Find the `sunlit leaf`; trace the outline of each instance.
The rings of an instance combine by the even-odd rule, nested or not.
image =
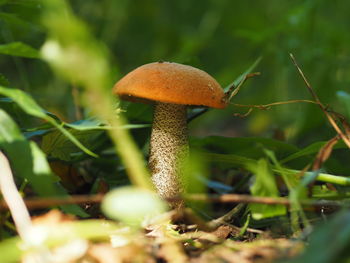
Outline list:
[[[266,159],[260,159],[257,163],[257,165],[253,165],[249,167],[251,172],[255,175],[255,180],[251,188],[251,192],[254,196],[258,196],[279,197],[280,195],[276,183],[275,177]],[[258,220],[265,218],[283,215],[286,213],[286,207],[281,205],[276,205],[254,204],[250,204],[249,207],[252,213],[253,219]]]
[[[150,220],[155,217],[167,211],[168,207],[166,202],[159,197],[155,192],[136,187],[128,186],[122,187],[109,192],[105,197],[101,205],[102,211],[110,218],[119,220],[126,224],[136,228],[140,227],[144,220]]]
[[[68,127],[73,128],[73,129],[82,131],[85,130],[107,130],[112,128],[111,126],[107,125],[101,121],[96,119],[83,119],[85,120],[80,120],[76,122],[72,123],[65,123],[65,126]],[[152,125],[148,124],[126,124],[119,128],[126,129],[134,129],[150,127]]]
[[[19,262],[20,259],[22,255],[22,252],[19,246],[19,245],[21,241],[19,237],[14,237],[1,241],[0,244],[0,252],[1,250],[0,257],[0,262],[4,263],[8,263]]]
[[[82,240],[103,241],[108,240],[113,233],[116,235],[117,231],[121,228],[117,224],[111,221],[101,220],[79,220],[75,221],[71,221],[53,224],[51,228],[44,225],[40,225],[40,232],[45,238],[42,239],[43,246],[50,248],[57,247],[70,241],[79,239]],[[32,252],[36,249],[29,247],[21,241],[19,237],[14,237],[1,242],[0,243],[0,263],[8,263],[19,262],[20,259],[25,253]],[[41,247],[39,247],[39,252],[42,252]]]
[[[49,63],[55,72],[70,81],[81,86],[85,90],[83,94],[85,105],[89,107],[95,115],[104,120],[108,121],[110,125],[117,128],[108,131],[112,140],[130,178],[133,183],[148,189],[153,189],[148,172],[145,167],[143,157],[137,146],[127,131],[118,128],[124,126],[125,120],[121,114],[117,119],[113,113],[115,102],[111,95],[110,89],[112,85],[110,73],[112,67],[109,62],[110,56],[105,47],[100,41],[97,41],[84,21],[75,16],[67,2],[56,0],[42,2],[45,11],[42,15],[42,23],[50,33],[41,49],[41,53],[42,59]]]
[[[53,175],[50,169],[45,156],[35,143],[27,141],[17,126],[6,112],[0,109],[0,148],[5,151],[11,162],[11,167],[16,175],[28,181],[29,183],[38,194],[42,196],[58,196],[66,194],[63,188],[60,187],[57,183],[59,178]],[[64,206],[67,212],[71,212],[78,215],[85,216],[85,212],[77,206]]]
[[[92,152],[88,149],[68,131],[62,127],[62,125],[58,123],[55,119],[46,114],[45,110],[40,107],[34,100],[31,96],[18,89],[13,89],[2,87],[0,85],[0,94],[4,95],[11,98],[14,101],[20,106],[23,111],[30,115],[46,120],[61,132],[78,147],[83,151],[88,154],[92,156],[97,157],[97,155]]]
[[[277,169],[281,171],[281,176],[288,190],[290,203],[291,202],[289,210],[290,210],[291,226],[295,232],[300,231],[300,221],[302,221],[305,227],[310,225],[300,203],[300,200],[307,198],[306,191],[306,186],[310,184],[303,183],[311,177],[307,175],[302,178],[289,173],[283,168],[281,164],[277,159],[273,151],[265,150],[266,154]],[[317,178],[314,175],[312,178],[313,179]]]

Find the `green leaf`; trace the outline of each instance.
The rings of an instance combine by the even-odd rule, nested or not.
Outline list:
[[[255,176],[255,181],[251,189],[251,193],[255,196],[280,197],[278,189],[276,185],[275,177],[269,164],[266,159],[260,159],[256,165],[250,165],[249,169]],[[252,213],[253,219],[258,220],[271,217],[278,216],[286,214],[286,207],[281,205],[250,204],[249,207]]]
[[[217,162],[229,163],[236,166],[241,167],[251,172],[255,175],[255,180],[254,184],[251,189],[252,194],[255,196],[262,196],[279,197],[278,189],[276,185],[275,178],[272,168],[268,163],[266,159],[261,159],[257,161],[253,159],[235,155],[221,154],[206,153],[202,153],[208,161]],[[250,206],[250,208],[254,219],[259,220],[265,218],[281,215],[284,215],[286,212],[286,207],[279,205],[270,205],[254,204]]]
[[[1,94],[10,98],[18,104],[27,114],[40,118],[44,119],[47,118],[47,117],[44,110],[35,102],[31,96],[24,92],[18,89],[12,89],[0,86],[0,92]]]
[[[320,142],[316,142],[300,150],[281,160],[280,163],[285,163],[302,157],[306,157],[307,156],[316,154],[327,142],[322,141]],[[345,148],[345,146],[343,142],[338,142],[334,147],[334,149],[338,149]]]
[[[24,139],[19,129],[15,123],[6,112],[1,109],[0,110],[0,124],[1,122],[0,129],[0,143],[11,143],[17,141],[23,141]]]
[[[40,30],[40,28],[38,25],[34,24],[30,21],[22,19],[23,16],[19,16],[16,12],[12,13],[6,12],[0,12],[0,20],[1,22],[5,22],[5,24],[8,28],[9,29],[13,29],[30,30],[33,34],[35,31],[33,30]],[[30,1],[26,0],[27,1],[22,1],[22,3],[31,3],[34,10],[31,11],[34,16],[33,12],[37,12],[38,8],[38,4],[34,4],[34,1]],[[11,0],[11,5],[15,4],[19,4],[19,2],[17,1]],[[29,7],[29,5],[26,6]],[[26,18],[28,18],[27,15]]]
[[[107,125],[100,120],[94,119],[83,119],[85,120],[80,120],[73,123],[65,123],[65,126],[73,129],[82,131],[87,130],[106,130],[111,129],[111,126]],[[121,127],[119,128],[124,129],[134,129],[150,127],[152,125],[146,124],[128,124]]]
[[[312,262],[322,263],[345,262],[344,260],[349,257],[350,229],[350,212],[345,210],[338,213],[332,217],[332,219],[322,224],[319,224],[315,230],[311,235],[309,241],[308,247],[301,255],[297,257],[292,260],[287,261],[287,263]]]
[[[70,222],[69,224],[58,224],[54,227],[42,229],[42,236],[45,237],[41,246],[35,247],[28,246],[28,244],[24,244],[22,240],[18,237],[10,238],[0,242],[0,263],[10,263],[19,262],[21,257],[26,253],[42,253],[42,247],[54,248],[78,239],[96,241],[104,241],[109,240],[112,234],[120,231],[120,227],[115,222],[104,220],[78,220]],[[134,236],[123,235],[131,240]]]
[[[236,87],[243,79],[247,74],[252,73],[252,72],[260,62],[262,58],[263,57],[259,57],[259,58],[255,60],[253,64],[243,73],[239,76],[232,82],[227,86],[224,88],[224,92],[226,92],[230,91],[230,90],[233,85]],[[192,109],[191,112],[190,116],[189,121],[191,121],[201,115],[207,112],[208,110],[208,108],[204,108],[199,109]]]
[[[11,167],[16,175],[24,179],[26,179],[33,188],[35,192],[42,196],[58,196],[67,195],[63,188],[58,185],[59,178],[53,175],[50,169],[44,154],[34,142],[30,142],[26,140],[15,123],[7,113],[0,108],[0,149],[4,150],[11,162]],[[86,216],[86,213],[78,206],[72,206],[65,206],[65,210],[81,216]]]
[[[125,113],[123,114],[128,120],[139,123],[151,123],[153,118],[153,109],[152,105],[146,104],[127,102],[129,101],[120,101],[119,107],[122,109],[125,109]],[[192,111],[194,110],[193,108]]]
[[[205,158],[211,162],[226,163],[237,167],[241,167],[245,169],[248,169],[251,165],[255,165],[256,164],[256,160],[236,155],[228,154],[220,154],[203,152],[200,154],[204,155]]]
[[[44,152],[51,157],[66,161],[74,161],[81,151],[74,143],[63,134],[55,129],[55,131],[45,134],[43,138],[41,147]],[[70,129],[69,133],[76,138],[85,145],[94,150],[104,142],[105,142],[105,139],[101,138],[103,131],[94,129],[86,130],[85,129],[79,130]]]
[[[263,149],[268,149],[274,152],[277,158],[283,158],[296,152],[299,150],[296,146],[279,141],[267,138],[259,138],[255,137],[245,138],[244,137],[240,138],[239,137],[233,138],[218,136],[209,136],[211,137],[199,138],[191,138],[190,141],[191,147],[195,147],[205,149],[209,149],[218,153],[225,153],[238,155],[256,159],[260,158],[265,156]]]
[[[300,181],[298,177],[297,177],[292,174],[288,173],[287,169],[285,169],[277,159],[275,154],[274,152],[270,150],[264,149],[264,151],[266,155],[270,160],[276,169],[279,170],[283,180],[287,187],[290,192],[293,188],[294,188],[299,185]]]
[[[29,143],[23,136],[20,132],[20,130],[7,113],[0,109],[0,146],[6,153],[11,161],[12,168],[17,175],[22,177],[23,179],[27,179],[32,185],[36,192],[44,196],[51,195],[55,193],[54,183],[57,182],[57,178],[53,177],[52,174],[38,179],[37,175],[34,170],[34,161],[33,151],[36,155],[38,152],[33,143]],[[38,162],[36,166],[38,172]]]
[[[13,27],[20,28],[23,30],[28,30],[32,29],[34,25],[20,18],[15,14],[11,13],[0,12],[0,21],[2,21],[6,23],[8,27]]]
[[[232,86],[232,85],[236,86],[242,81],[244,77],[252,72],[258,65],[261,62],[262,58],[263,57],[258,57],[252,64],[248,69],[239,76],[232,82],[227,86],[224,89],[225,92],[229,91],[229,90]]]
[[[305,182],[308,182],[311,178],[315,179],[315,175],[312,173],[309,175],[303,177],[302,180],[294,174],[288,174],[287,169],[284,169],[277,159],[273,151],[265,149],[265,153],[275,167],[279,170],[282,178],[284,182],[287,187],[289,194],[289,199],[291,203],[289,210],[290,210],[291,225],[292,229],[296,232],[300,232],[300,220],[305,227],[309,226],[309,222],[306,217],[302,207],[299,200],[307,198],[306,191],[307,190]]]
[[[20,245],[21,239],[18,237],[14,237],[1,241],[0,244],[0,252],[1,250],[0,257],[0,262],[5,263],[9,263],[20,262],[21,257],[23,252],[19,245]]]
[[[99,157],[88,149],[68,131],[62,127],[62,125],[58,123],[55,119],[50,116],[46,114],[45,110],[40,107],[33,99],[31,96],[20,90],[16,89],[12,89],[0,86],[0,94],[4,95],[10,98],[17,103],[19,107],[28,114],[45,120],[54,126],[78,147],[87,154],[88,154],[94,157]]]
[[[256,164],[257,161],[253,159],[236,155],[228,154],[221,154],[202,152],[202,153],[208,160],[212,162],[216,162],[226,164],[237,167],[241,167],[248,170],[249,169],[249,165]],[[323,173],[319,173],[315,180],[319,181],[326,182],[334,184],[346,186],[350,186],[350,177],[339,176]],[[289,169],[284,167],[280,168],[273,166],[273,171],[279,174],[283,173],[287,176],[294,176],[302,174],[305,176],[312,176],[314,172],[305,172],[298,170]]]
[[[0,54],[23,57],[30,58],[40,58],[40,55],[38,51],[28,45],[21,42],[12,42],[12,43],[0,45]]]
[[[201,155],[195,151],[191,151],[189,158],[185,164],[183,174],[181,178],[184,183],[185,181],[186,189],[186,194],[197,193],[203,193],[207,192],[207,186],[211,187],[215,183],[207,179],[209,177],[208,168],[208,162],[203,155]],[[203,202],[199,202],[187,200],[186,202],[189,207],[195,207],[204,213],[205,213],[207,207]],[[218,185],[214,185],[215,187]]]
[[[1,97],[0,100],[0,108],[1,108],[7,112],[12,118],[21,128],[22,129],[32,128],[38,121],[36,117],[28,115],[25,111],[23,111],[19,105],[9,97]],[[46,123],[47,126],[50,126],[47,128],[52,128],[52,125],[50,125]],[[37,127],[34,128],[37,129]]]
[[[55,177],[50,172],[46,178],[38,178],[37,175],[41,175],[43,173],[36,173],[42,165],[41,161],[37,162],[38,160],[32,155],[38,153],[37,146],[33,142],[29,142],[24,138],[16,124],[4,110],[0,109],[0,149],[4,150],[10,159],[15,174],[20,177],[29,181],[35,192],[43,196],[54,195],[56,194],[54,184],[59,180]],[[36,169],[33,169],[35,165]]]
[[[350,198],[350,192],[347,190],[337,189],[340,191],[334,191],[333,189],[329,189],[326,185],[314,185],[312,188],[312,197],[313,197],[317,199],[328,199],[326,200],[333,199],[338,200],[342,199],[346,199]]]

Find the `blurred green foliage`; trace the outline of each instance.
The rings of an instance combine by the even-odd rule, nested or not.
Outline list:
[[[87,23],[95,36],[110,50],[110,61],[112,62],[115,81],[132,69],[142,64],[161,59],[191,64],[209,72],[224,86],[228,85],[258,57],[264,56],[257,69],[262,75],[250,81],[234,99],[236,103],[259,104],[295,99],[310,98],[289,58],[288,53],[294,53],[323,102],[344,113],[336,95],[337,91],[345,90],[350,81],[346,73],[349,69],[349,52],[347,26],[348,18],[347,14],[348,4],[343,1],[328,2],[320,0],[298,1],[255,1],[250,4],[239,2],[223,0],[218,1],[204,0],[200,2],[182,0],[169,2],[156,0],[134,1],[121,0],[87,1],[70,1],[75,13]],[[244,109],[233,107],[224,112],[216,111],[192,123],[194,134],[210,134],[222,132],[229,135],[241,134],[248,135],[272,135],[275,129],[285,131],[287,139],[305,145],[311,142],[328,138],[333,132],[325,123],[322,115],[314,105],[298,104],[275,107],[267,112],[255,112],[246,120],[238,120],[230,114]],[[49,68],[42,61],[2,56],[0,63],[0,71],[9,80],[11,85],[31,92],[43,106],[69,120],[74,120],[73,99],[68,85],[52,75]],[[15,1],[2,1],[0,20],[2,29],[1,42],[5,44],[15,41],[20,41],[39,49],[44,42],[46,33],[39,21],[38,14],[43,10],[40,1]],[[136,120],[142,121],[143,117],[139,115]]]
[[[299,103],[275,106],[264,110],[255,109],[245,118],[236,117],[233,113],[246,113],[249,109],[234,104],[265,104],[281,101],[311,98],[289,56],[292,52],[323,103],[346,117],[350,117],[350,97],[349,86],[350,52],[348,26],[348,12],[350,4],[345,1],[306,0],[302,1],[257,0],[252,2],[221,0],[188,1],[132,0],[66,1],[71,5],[72,14],[67,11],[67,21],[63,7],[57,14],[54,7],[59,1],[43,2],[39,0],[1,0],[0,5],[0,59],[1,111],[0,148],[6,152],[17,172],[16,177],[24,184],[26,179],[37,194],[98,193],[102,182],[111,187],[128,184],[125,167],[118,156],[107,133],[113,128],[95,117],[103,115],[93,103],[96,95],[108,95],[113,83],[135,67],[149,62],[163,60],[189,64],[207,71],[225,88],[259,61],[252,71],[260,71],[261,75],[248,80],[226,110],[210,110],[190,121],[191,147],[197,151],[186,172],[191,179],[192,190],[204,191],[204,182],[211,192],[224,193],[228,192],[247,193],[257,196],[289,196],[292,203],[291,219],[293,231],[309,225],[309,219],[321,220],[323,214],[304,212],[299,203],[299,199],[317,197],[341,199],[349,195],[349,152],[341,141],[335,145],[331,158],[319,170],[301,175],[300,171],[313,161],[317,153],[336,133],[328,123],[321,110],[315,104]],[[131,124],[121,125],[120,129],[129,128],[146,160],[152,115],[152,106],[116,101],[115,110],[122,113]],[[256,227],[277,226],[289,216],[284,206],[264,206],[253,204],[238,223]],[[71,183],[52,174],[57,161],[84,179],[85,184],[76,188],[68,187],[64,190],[55,183],[61,180],[63,185]],[[63,56],[52,69],[38,56],[44,44],[57,44]],[[324,184],[312,185],[316,177],[319,181],[336,184],[331,189]],[[110,110],[113,100],[108,98],[104,109]],[[73,214],[84,214],[76,207],[70,207]],[[85,92],[95,92],[88,98],[81,96]],[[16,156],[19,144],[23,150]],[[339,221],[348,218],[346,213]],[[343,177],[332,176],[340,173]]]

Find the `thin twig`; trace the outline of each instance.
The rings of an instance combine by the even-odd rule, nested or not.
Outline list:
[[[253,110],[255,108],[259,109],[260,110],[268,110],[273,106],[283,105],[286,104],[299,103],[301,102],[306,103],[319,104],[315,102],[310,100],[288,100],[290,101],[286,101],[276,102],[268,104],[252,105],[243,104],[231,103],[230,104],[235,106],[238,107],[247,107],[249,108],[247,112],[243,114],[238,113],[234,113],[234,116],[238,117],[243,118],[247,117]]]
[[[272,106],[282,105],[286,104],[299,103],[299,102],[306,103],[318,104],[317,102],[310,100],[290,100],[288,101],[284,101],[271,103],[267,104],[253,105],[242,104],[232,103],[231,104],[238,107],[244,107],[255,108],[262,109],[264,110],[269,108]]]
[[[103,200],[103,196],[102,194],[98,194],[96,195],[74,195],[67,197],[63,197],[41,198],[34,198],[25,200],[25,203],[28,208],[28,209],[32,210],[50,207],[55,206],[71,204],[86,204],[99,203]],[[0,202],[0,210],[4,210],[8,208],[7,204],[4,202]]]
[[[290,56],[294,64],[305,83],[307,88],[311,94],[315,101],[319,106],[324,113],[330,123],[348,147],[350,148],[350,142],[349,138],[345,135],[341,129],[337,124],[336,122],[332,117],[327,110],[327,108],[323,105],[307,79],[302,71],[292,53]]]
[[[191,194],[185,196],[185,199],[195,201],[211,202],[226,203],[256,203],[272,205],[282,205],[289,206],[291,203],[288,198],[282,197],[262,197],[240,194],[206,195],[208,194]],[[55,206],[67,204],[85,204],[100,203],[103,199],[104,194],[99,194],[95,195],[74,195],[67,198],[58,197],[46,198],[37,198],[29,199],[25,200],[25,204],[27,205],[28,209],[33,209],[46,208],[51,206]],[[338,207],[345,206],[344,202],[333,201],[323,200],[300,200],[301,205],[308,206],[313,206],[320,207],[327,206]],[[0,201],[0,210],[8,209],[6,203]],[[169,201],[178,200],[178,198],[173,198]]]
[[[314,161],[312,166],[312,170],[315,171],[321,169],[322,166],[325,161],[330,157],[334,147],[338,142],[340,140],[340,136],[338,134],[331,139],[322,147],[320,149]]]
[[[17,189],[8,160],[4,154],[0,150],[0,186],[1,192],[6,203],[10,211],[18,232],[22,239],[25,239],[27,231],[31,226],[31,221],[29,213],[22,198]]]
[[[242,209],[246,207],[246,205],[241,203],[236,206],[228,212],[222,216],[218,218],[214,219],[207,223],[210,227],[215,229],[221,225],[225,224],[229,224],[229,222],[232,222],[234,218],[236,218],[239,213],[241,213]]]
[[[250,114],[253,110],[253,108],[249,108],[247,112],[243,114],[239,113],[234,113],[233,115],[236,117],[245,118],[250,115]]]

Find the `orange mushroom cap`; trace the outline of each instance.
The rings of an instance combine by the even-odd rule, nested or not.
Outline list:
[[[224,92],[220,85],[215,79],[205,72],[196,68],[186,65],[168,62],[156,62],[143,65],[130,72],[114,85],[113,92],[123,99],[136,102],[143,102],[147,103],[157,101],[168,103],[190,105],[206,106],[216,108],[224,108],[226,104]]]

